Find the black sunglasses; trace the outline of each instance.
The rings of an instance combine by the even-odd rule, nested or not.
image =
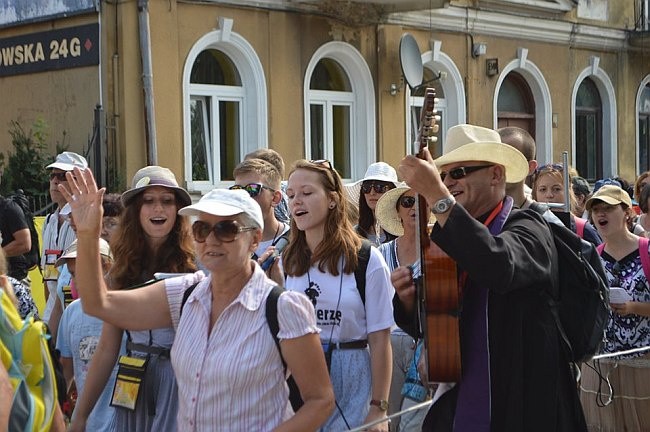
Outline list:
[[[399,199],[399,203],[401,207],[406,208],[411,208],[415,205],[416,199],[414,196],[403,196]]]
[[[259,195],[264,188],[270,191],[275,192],[275,190],[271,188],[260,183],[251,183],[244,186],[240,185],[233,185],[228,188],[231,190],[244,190],[248,193],[251,198],[253,198]]]
[[[476,171],[494,166],[495,165],[483,165],[464,167],[458,167],[453,169],[448,172],[443,171],[440,174],[441,179],[444,181],[447,175],[448,174],[452,179],[457,180],[461,179],[465,177],[471,173]]]
[[[195,241],[201,243],[205,242],[210,233],[213,233],[217,240],[223,243],[229,243],[235,241],[239,233],[247,231],[252,231],[258,228],[253,226],[245,227],[240,226],[239,223],[233,220],[224,220],[212,225],[206,222],[198,220],[193,223],[192,230]]]
[[[50,172],[49,176],[50,180],[52,180],[56,179],[60,181],[61,182],[67,181],[66,174],[66,172]]]
[[[378,194],[382,194],[394,188],[395,187],[393,184],[384,182],[363,182],[361,186],[361,191],[366,194],[370,193],[373,189]]]

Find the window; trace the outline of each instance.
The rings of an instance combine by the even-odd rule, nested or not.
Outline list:
[[[200,38],[189,51],[183,68],[183,98],[184,174],[186,186],[189,191],[206,193],[216,187],[224,187],[231,183],[233,170],[246,154],[256,149],[268,147],[268,127],[266,81],[261,64],[252,46],[238,34],[232,31],[232,20],[223,18],[219,21],[221,29],[209,33]]]
[[[639,172],[644,172],[650,170],[650,84],[646,84],[641,93],[639,103],[639,116],[638,121],[639,135]]]
[[[327,159],[333,161],[334,165],[343,178],[352,178],[350,148],[353,125],[352,114],[354,107],[354,97],[352,93],[349,78],[339,63],[332,59],[324,58],[318,62],[312,74],[310,85],[310,159]]]
[[[503,81],[499,90],[497,105],[498,128],[513,126],[521,128],[529,132],[534,139],[535,137],[535,105],[533,96],[530,87],[521,74],[514,72],[510,72]]]
[[[440,118],[438,121],[439,128],[438,133],[434,136],[438,139],[434,142],[430,141],[428,146],[431,153],[434,158],[441,156],[443,152],[443,141],[445,133],[449,127],[448,122],[447,103],[443,87],[438,76],[429,68],[425,66],[423,76],[423,83],[427,83],[426,85],[418,88],[412,93],[410,98],[411,114],[410,119],[412,126],[410,129],[412,132],[409,142],[415,143],[419,131],[421,111],[424,101],[424,95],[427,88],[433,88],[436,96],[438,100],[435,106],[437,114]],[[417,149],[412,146],[408,150],[408,154],[413,154]]]
[[[575,167],[581,176],[591,182],[603,178],[602,118],[602,105],[600,95],[598,89],[595,84],[590,78],[586,78],[581,83],[578,89],[576,97],[575,126],[576,144]]]
[[[369,164],[376,161],[375,122],[375,105],[373,80],[365,60],[354,46],[347,43],[335,41],[324,44],[315,52],[307,66],[304,83],[305,155],[307,159],[329,159],[344,179],[357,179],[361,177]]]
[[[213,184],[223,180],[232,180],[232,171],[240,161],[241,136],[240,129],[242,123],[241,110],[244,97],[240,76],[232,61],[222,51],[212,49],[204,51],[197,57],[190,76],[191,110],[192,181],[206,181]]]

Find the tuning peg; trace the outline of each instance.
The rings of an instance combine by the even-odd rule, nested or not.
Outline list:
[[[440,122],[441,118],[441,116],[439,115],[435,115],[434,118],[436,122]]]
[[[440,125],[436,124],[431,128],[433,129],[433,133],[437,134],[439,131],[439,126]]]

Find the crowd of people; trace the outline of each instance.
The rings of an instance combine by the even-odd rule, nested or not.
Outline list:
[[[367,424],[370,431],[650,431],[650,326],[650,218],[650,172],[643,173],[631,184],[621,178],[601,179],[593,187],[572,168],[557,164],[537,165],[534,138],[515,126],[496,130],[460,124],[447,130],[443,155],[434,160],[426,148],[419,157],[407,156],[395,168],[384,162],[371,163],[362,179],[346,184],[328,160],[295,160],[285,180],[284,162],[277,152],[263,148],[250,154],[234,169],[232,186],[192,198],[168,168],[150,165],[135,172],[130,188],[119,195],[98,187],[84,157],[66,150],[48,167],[54,212],[45,218],[40,261],[48,304],[41,315],[34,304],[22,255],[32,246],[23,212],[10,205],[1,208],[2,260],[0,284],[10,296],[22,318],[42,319],[50,328],[54,362],[60,364],[63,376],[58,391],[69,431],[348,430]],[[609,318],[600,353],[584,364],[579,378],[546,297],[557,298],[559,264],[553,236],[545,220],[554,215],[578,236],[597,247],[611,292]],[[421,281],[431,263],[422,261],[421,250],[435,246],[449,256],[458,272],[460,371],[454,382],[431,382],[426,372],[432,343],[423,336]],[[11,420],[11,398],[0,398],[0,431]],[[2,396],[13,392],[4,368],[0,377]],[[419,247],[425,229],[429,238]],[[62,430],[60,415],[54,429]]]

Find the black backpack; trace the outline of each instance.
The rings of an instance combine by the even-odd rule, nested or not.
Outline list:
[[[34,222],[34,216],[29,205],[29,201],[27,197],[21,189],[19,189],[13,194],[3,199],[8,200],[16,204],[22,211],[30,232],[31,242],[31,250],[23,255],[26,261],[26,266],[28,270],[40,264],[40,247],[38,234]]]
[[[551,222],[544,218],[546,223],[551,231],[557,251],[559,270],[558,298],[546,297],[553,314],[560,334],[568,349],[571,361],[576,362],[588,361],[600,351],[609,317],[609,287],[600,258],[593,244],[583,240],[575,233],[560,223]],[[529,208],[543,215],[548,209],[544,204],[534,203]]]

